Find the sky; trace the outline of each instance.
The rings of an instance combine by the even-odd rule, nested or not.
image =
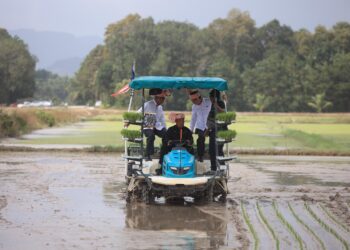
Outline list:
[[[33,29],[39,31],[51,31],[66,32],[78,36],[85,36],[90,35],[102,37],[108,24],[119,21],[128,15],[137,13],[144,18],[151,17],[157,22],[165,20],[184,21],[194,24],[202,29],[218,18],[225,18],[230,10],[235,8],[249,13],[259,27],[274,19],[279,20],[281,24],[288,25],[294,30],[305,28],[313,32],[316,26],[321,25],[330,28],[339,21],[345,21],[350,23],[350,0],[0,0],[0,27],[10,30],[21,29]]]

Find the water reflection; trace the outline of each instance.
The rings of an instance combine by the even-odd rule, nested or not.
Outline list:
[[[151,230],[166,232],[181,232],[181,237],[185,242],[186,249],[197,249],[201,248],[208,249],[216,249],[222,246],[229,246],[228,238],[228,229],[226,221],[209,214],[203,212],[193,206],[179,206],[157,205],[145,205],[141,203],[135,203],[126,205],[126,215],[125,224],[128,229]]]
[[[261,172],[268,174],[273,177],[275,183],[281,185],[292,186],[301,185],[312,184],[321,186],[332,187],[350,187],[350,182],[342,182],[324,181],[311,175],[296,173],[292,172],[276,171],[264,169],[263,167],[258,167],[252,164],[249,164],[249,166]]]

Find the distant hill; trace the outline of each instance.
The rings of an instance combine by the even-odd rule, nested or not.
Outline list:
[[[79,69],[80,65],[84,59],[85,58],[81,58],[76,57],[72,58],[71,58],[59,60],[54,63],[46,68],[48,70],[57,74],[64,76],[64,75],[69,76],[70,76],[74,75],[77,70]]]
[[[31,53],[36,56],[38,60],[37,65],[37,69],[46,69],[61,75],[73,75],[79,67],[81,63],[90,51],[97,45],[102,43],[103,39],[97,36],[93,36],[77,37],[69,33],[45,31],[38,31],[26,29],[15,30],[9,31],[12,36],[16,35],[26,43]]]

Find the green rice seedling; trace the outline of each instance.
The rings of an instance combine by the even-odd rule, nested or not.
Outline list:
[[[237,134],[235,130],[221,130],[223,131],[218,131],[217,133],[217,137],[220,138],[224,139],[228,141],[232,141],[236,136],[236,134]]]
[[[137,138],[141,138],[142,134],[141,136],[141,131],[137,130],[122,129],[121,131],[121,135],[125,138],[126,138],[130,140],[135,140]]]
[[[242,200],[241,203],[241,208],[242,212],[245,222],[247,225],[254,239],[254,249],[257,250],[259,246],[259,239],[257,234],[252,224],[246,211]]]
[[[320,203],[320,206],[325,213],[326,213],[328,217],[332,219],[335,223],[342,227],[345,231],[350,232],[350,229],[342,223],[335,217],[331,214],[331,212],[322,205]]]
[[[305,222],[300,219],[300,218],[296,213],[288,201],[288,206],[293,215],[299,223],[303,225],[314,237],[317,240],[321,246],[323,250],[326,250],[326,248],[323,242],[318,236]]]
[[[305,201],[304,205],[306,209],[317,222],[324,228],[329,232],[334,235],[334,237],[338,239],[343,245],[346,250],[349,250],[349,247],[347,241],[346,241],[331,227],[319,218],[316,214],[306,202]]]
[[[299,249],[303,250],[304,249],[303,244],[303,242],[300,236],[295,230],[293,227],[284,217],[279,211],[278,209],[275,201],[273,201],[273,207],[277,216],[281,222],[283,224],[284,224],[297,241],[299,244]]]
[[[265,224],[272,235],[276,243],[276,249],[279,250],[280,248],[280,244],[279,239],[276,234],[272,227],[271,226],[268,222],[267,218],[265,217],[261,208],[258,201],[257,200],[256,204],[258,211],[259,215],[263,221],[264,223]]]
[[[234,121],[236,117],[236,113],[234,112],[224,112],[220,113],[217,113],[216,116],[216,120],[219,121],[226,123],[232,123],[232,121]]]
[[[123,119],[128,121],[131,122],[141,121],[143,119],[142,114],[143,113],[133,112],[124,112],[123,115]]]

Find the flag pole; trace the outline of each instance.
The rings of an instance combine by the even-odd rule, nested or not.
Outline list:
[[[128,108],[128,112],[130,112],[132,102],[134,94],[134,89],[131,89],[129,104]],[[134,60],[131,72],[131,80],[130,78],[131,82],[135,77],[135,62]]]
[[[130,112],[132,102],[134,94],[134,89],[131,89],[130,98],[128,108],[128,112]],[[135,60],[134,60],[131,71],[131,76],[130,80],[132,81],[135,77]],[[125,155],[129,154],[126,152],[128,151],[127,148],[127,142],[125,139],[124,143],[125,151]],[[128,160],[126,160],[125,163],[125,170],[127,176],[128,166]]]

